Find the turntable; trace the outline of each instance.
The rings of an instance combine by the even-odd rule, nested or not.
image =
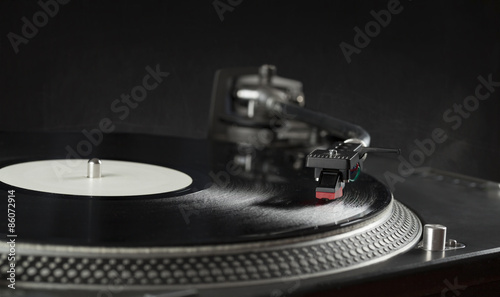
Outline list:
[[[210,136],[208,140],[99,132],[104,137],[82,140],[80,133],[0,133],[0,194],[4,197],[0,212],[8,215],[0,222],[0,232],[5,243],[1,245],[0,268],[2,296],[290,296],[300,295],[329,296],[334,293],[352,296],[375,292],[388,296],[470,296],[499,288],[500,236],[496,215],[500,210],[500,189],[498,184],[428,168],[417,170],[393,193],[383,173],[397,168],[396,149],[371,148],[369,134],[359,126],[306,109],[301,82],[277,76],[274,66],[264,65],[259,68],[224,69],[217,73],[212,98]],[[83,140],[94,145],[91,150],[78,150]]]

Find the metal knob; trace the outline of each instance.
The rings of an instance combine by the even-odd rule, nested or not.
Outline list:
[[[445,249],[446,237],[446,233],[447,229],[445,226],[438,224],[426,224],[424,227],[422,247],[424,250],[433,251],[444,251]]]
[[[101,163],[100,159],[96,158],[95,158],[88,160],[87,173],[87,177],[90,178],[100,178],[101,176]]]

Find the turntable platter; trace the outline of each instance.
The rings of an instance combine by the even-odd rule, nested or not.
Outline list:
[[[188,286],[217,288],[238,285],[301,279],[336,273],[376,263],[406,251],[415,245],[421,234],[421,222],[409,209],[393,199],[390,191],[381,183],[369,175],[362,173],[356,183],[346,185],[343,198],[324,203],[314,198],[315,185],[310,168],[294,169],[286,163],[286,153],[263,152],[270,161],[259,175],[232,174],[227,170],[236,147],[228,143],[210,144],[206,141],[155,136],[110,134],[88,158],[101,157],[104,165],[114,159],[120,164],[139,163],[174,170],[191,178],[192,183],[160,193],[141,192],[137,195],[89,196],[82,192],[62,193],[52,188],[33,188],[2,179],[0,193],[15,189],[16,203],[16,228],[19,232],[17,264],[20,279],[25,286],[35,288],[99,290],[118,281],[128,289],[173,289]],[[46,161],[65,158],[65,147],[78,142],[81,136],[75,133],[25,135],[17,133],[0,135],[4,139],[10,139],[13,145],[0,146],[0,158],[0,168],[22,168],[22,164],[51,164]],[[0,268],[6,272],[7,258],[3,252],[0,256]],[[0,230],[7,230],[6,221],[0,223]],[[55,264],[39,271],[48,262]],[[109,267],[120,267],[119,274]],[[80,172],[78,179],[86,180]]]

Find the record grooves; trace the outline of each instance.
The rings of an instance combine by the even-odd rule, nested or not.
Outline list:
[[[182,190],[163,194],[123,197],[91,197],[45,193],[17,188],[1,183],[2,190],[15,189],[18,200],[18,228],[23,231],[23,241],[28,242],[85,246],[122,246],[127,247],[181,246],[221,244],[274,239],[319,233],[341,228],[367,219],[385,209],[391,200],[391,193],[380,183],[368,175],[362,174],[355,187],[347,186],[344,199],[325,204],[312,197],[313,182],[305,172],[281,171],[282,181],[249,180],[239,176],[231,176],[231,182],[222,187],[213,182],[209,183],[208,172],[218,172],[222,169],[215,166],[209,171],[196,167],[189,161],[194,152],[188,151],[177,156],[177,162],[183,162],[184,166],[169,166],[185,172],[193,178],[193,184]],[[98,149],[105,151],[109,147],[114,147],[118,142],[130,151],[140,151],[149,140],[155,143],[157,147],[190,147],[191,140],[135,135],[110,135]],[[153,146],[149,146],[148,156],[161,161],[162,156],[175,154],[167,150],[154,150]],[[231,148],[230,144],[218,144],[218,150]],[[57,143],[58,138],[49,137],[47,143]],[[60,139],[72,139],[69,134]],[[10,163],[3,161],[1,166]]]

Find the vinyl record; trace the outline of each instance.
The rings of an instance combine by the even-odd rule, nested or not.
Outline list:
[[[84,166],[80,175],[49,182],[60,187],[53,191],[49,188],[36,188],[37,181],[32,181],[38,175],[43,184],[48,184],[46,175],[54,174],[50,164],[65,164],[76,160],[59,159],[71,144],[78,148],[78,134],[36,134],[29,137],[31,143],[14,142],[2,156],[15,155],[0,162],[0,179],[3,171],[11,172],[10,168],[40,167],[42,170],[25,170],[24,180],[29,181],[24,187],[13,185],[16,180],[5,173],[0,187],[4,191],[15,189],[17,198],[17,228],[22,235],[24,242],[84,246],[112,246],[137,247],[209,245],[269,240],[308,235],[345,228],[371,218],[387,208],[393,198],[386,187],[372,177],[362,174],[356,184],[347,184],[343,198],[330,202],[318,201],[314,195],[315,183],[310,169],[292,170],[283,157],[267,156],[275,170],[269,169],[258,177],[248,177],[242,169],[238,174],[229,174],[228,165],[236,148],[228,143],[211,144],[204,140],[134,135],[108,135],[92,154],[103,159],[103,183],[116,178],[117,182],[109,184],[117,193],[107,196],[103,189],[95,194],[83,194],[77,189],[63,186],[68,183],[80,186],[79,181],[86,182]],[[144,193],[122,193],[133,177],[138,165],[152,169],[158,169],[135,187],[139,187],[147,180],[166,180],[157,172],[172,171],[191,180],[161,193],[150,193],[148,187],[144,186]],[[133,168],[124,174],[124,179],[110,168],[114,163]],[[136,179],[144,178],[139,174]]]

